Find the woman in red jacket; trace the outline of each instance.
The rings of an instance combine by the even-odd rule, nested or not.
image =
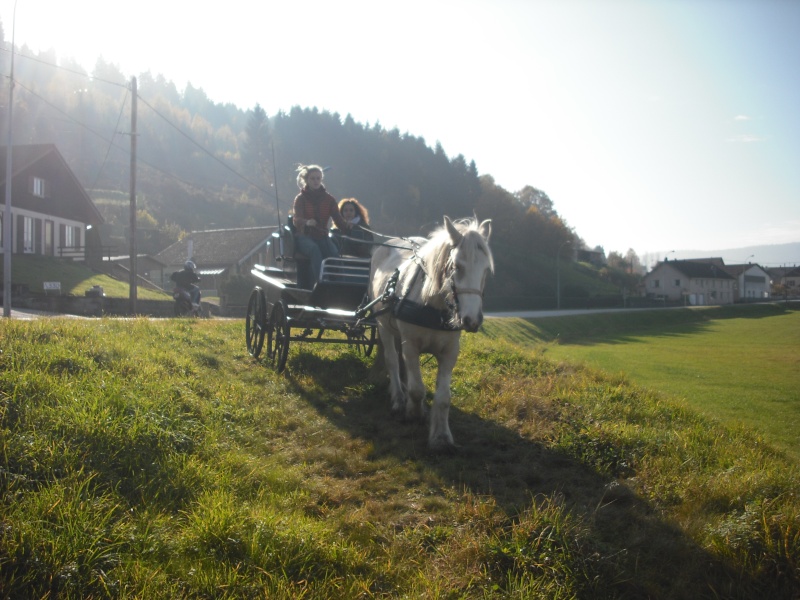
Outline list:
[[[331,219],[341,230],[349,230],[350,226],[341,216],[336,200],[328,193],[323,185],[323,169],[317,165],[302,165],[297,170],[297,184],[301,191],[294,200],[293,209],[293,223],[296,229],[295,249],[309,257],[314,282],[318,281],[323,258],[339,255],[338,249],[328,234],[328,224]]]

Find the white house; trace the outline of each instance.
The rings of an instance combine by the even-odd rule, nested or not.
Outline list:
[[[737,286],[734,301],[753,301],[766,299],[770,299],[771,287],[771,278],[768,272],[758,265],[751,263],[746,264],[726,265],[725,268],[737,281]]]
[[[709,259],[709,262],[691,260],[676,260],[659,262],[644,278],[645,292],[648,297],[659,298],[688,305],[710,305],[731,304],[735,301],[736,279],[726,271],[720,259]]]

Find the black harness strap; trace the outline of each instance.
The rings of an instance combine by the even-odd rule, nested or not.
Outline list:
[[[416,325],[430,329],[446,331],[457,331],[461,328],[452,325],[452,312],[445,310],[441,310],[403,298],[392,306],[392,315],[399,320],[411,324]]]

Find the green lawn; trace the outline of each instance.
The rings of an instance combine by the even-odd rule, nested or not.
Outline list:
[[[596,315],[587,320],[585,330],[591,334],[583,338],[573,316],[568,335],[559,335],[561,327],[550,319],[522,321],[517,337],[527,334],[540,345],[548,359],[581,363],[643,386],[676,397],[705,414],[733,426],[743,425],[756,430],[770,443],[800,460],[800,312],[742,307],[739,313],[712,314],[711,319],[696,311],[682,319],[681,311],[647,311],[654,316],[630,315],[626,324],[624,315]]]
[[[43,281],[58,281],[61,285],[61,293],[67,295],[83,296],[87,290],[96,285],[102,287],[107,297],[125,298],[129,296],[129,281],[123,281],[92,270],[84,263],[63,259],[33,255],[15,256],[12,260],[12,285],[27,285],[31,293],[43,293]],[[143,286],[137,286],[137,296],[142,299],[169,300],[171,296],[164,292],[151,290]],[[3,277],[3,266],[0,260],[0,277]]]
[[[388,383],[374,372],[374,360],[331,344],[293,343],[286,373],[278,374],[246,352],[242,320],[48,318],[0,321],[0,598],[239,599],[483,599],[661,598],[694,600],[800,598],[800,466],[744,430],[733,431],[657,391],[648,391],[603,373],[545,357],[571,347],[509,343],[501,330],[545,340],[544,331],[529,321],[489,319],[486,334],[465,335],[452,382],[451,426],[459,447],[445,453],[429,453],[425,423],[389,418]],[[620,346],[647,346],[657,341],[628,341],[634,322],[665,331],[666,320],[676,326],[662,339],[713,336],[717,320],[692,312],[593,318],[594,330],[614,331]],[[548,329],[588,331],[579,324],[544,320]],[[422,373],[430,389],[436,377],[435,361],[425,363]],[[762,328],[783,317],[761,317]]]

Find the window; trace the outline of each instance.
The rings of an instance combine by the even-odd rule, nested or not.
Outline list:
[[[680,279],[676,279],[674,283],[675,287],[680,287],[681,284]]]
[[[30,180],[30,192],[35,196],[42,198],[47,198],[48,187],[44,178],[33,176]]]
[[[73,226],[65,226],[65,235],[64,246],[71,248],[80,247],[80,228]]]
[[[54,222],[51,220],[45,220],[44,241],[44,254],[47,256],[54,256]]]
[[[660,280],[653,280],[653,287],[656,288],[660,288]]]
[[[23,253],[33,253],[34,240],[33,229],[34,225],[33,218],[25,216],[23,219]]]

